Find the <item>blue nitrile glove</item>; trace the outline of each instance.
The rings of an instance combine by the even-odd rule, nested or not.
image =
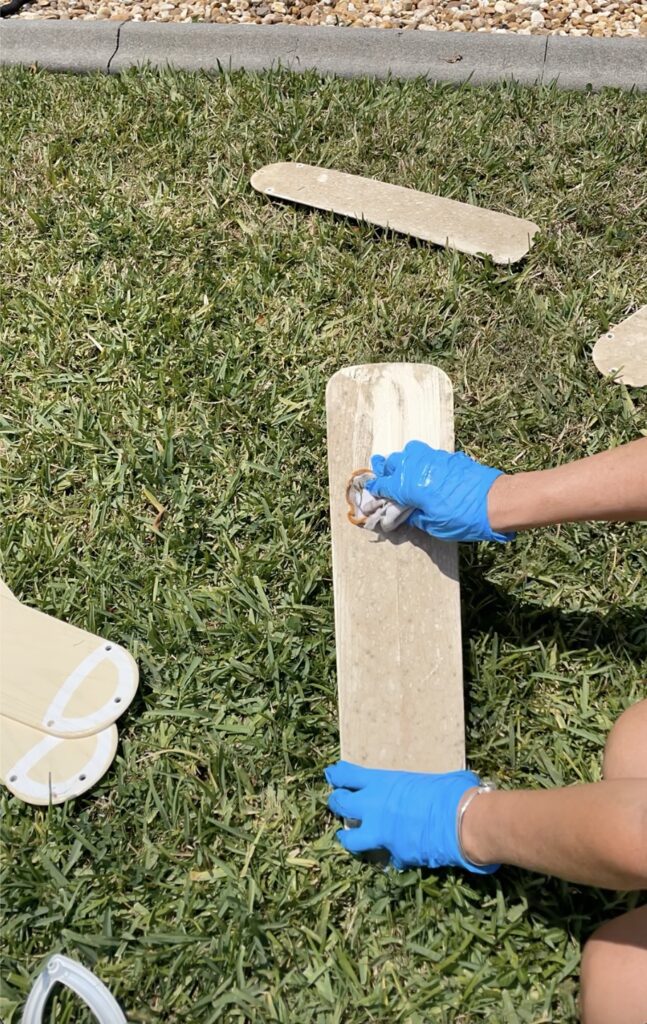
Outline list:
[[[487,496],[491,486],[502,471],[478,463],[462,452],[452,453],[433,448],[423,442],[414,440],[409,442],[401,452],[395,452],[386,458],[378,454],[372,457],[371,466],[376,478],[365,485],[370,493],[414,509],[407,522],[440,539],[462,541],[496,540],[502,542],[513,540],[516,534],[495,532],[490,527],[487,511]]]
[[[472,864],[461,855],[457,831],[457,814],[459,803],[467,790],[480,784],[478,776],[469,770],[437,774],[369,769],[342,760],[325,769],[326,780],[335,788],[328,800],[328,808],[339,816],[361,821],[360,827],[337,831],[337,836],[342,846],[353,854],[385,848],[391,856],[391,863],[395,868],[458,866],[479,874],[489,874],[498,869],[498,864],[482,866]]]

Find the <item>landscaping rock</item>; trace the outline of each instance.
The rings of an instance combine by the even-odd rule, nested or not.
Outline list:
[[[647,36],[647,0],[520,0],[359,0],[261,0],[223,0],[218,4],[203,0],[188,2],[165,0],[159,3],[146,0],[136,3],[131,0],[31,0],[14,18],[80,19],[85,20],[105,19],[142,21],[205,22],[243,24],[309,24],[342,27],[364,27],[468,32],[512,32],[537,35],[586,35],[594,37]]]

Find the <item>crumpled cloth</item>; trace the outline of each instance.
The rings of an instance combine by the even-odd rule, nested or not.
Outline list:
[[[413,510],[409,507],[404,507],[390,500],[374,496],[365,488],[368,481],[375,478],[375,474],[367,469],[359,469],[353,473],[347,486],[346,495],[348,506],[348,519],[353,524],[369,530],[387,533],[394,531],[407,520]]]

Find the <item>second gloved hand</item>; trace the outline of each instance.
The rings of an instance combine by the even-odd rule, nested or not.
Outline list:
[[[410,441],[403,450],[387,456],[374,455],[371,464],[376,477],[367,484],[367,490],[377,497],[389,499],[404,507],[409,506],[415,508],[407,522],[443,540],[470,541],[493,540],[503,542],[514,539],[515,533],[501,533],[491,530],[487,511],[487,497],[490,487],[503,471],[478,463],[462,452],[452,453],[433,448],[420,441]]]
[[[330,810],[343,817],[361,821],[360,827],[341,830],[336,835],[344,848],[355,853],[384,849],[390,853],[392,863],[396,868],[458,866],[479,874],[493,873],[499,865],[476,866],[465,859],[460,849],[457,826],[458,807],[466,791],[480,784],[479,777],[469,770],[438,774],[368,769],[343,760],[325,769],[326,780],[335,788],[328,801]]]

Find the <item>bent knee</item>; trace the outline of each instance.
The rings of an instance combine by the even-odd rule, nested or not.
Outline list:
[[[604,925],[593,934],[584,948],[582,959],[580,984],[581,1018],[583,1024],[647,1024],[647,907],[642,907]]]
[[[603,777],[607,779],[647,777],[647,700],[642,700],[625,710],[614,724],[606,741],[603,764]]]

